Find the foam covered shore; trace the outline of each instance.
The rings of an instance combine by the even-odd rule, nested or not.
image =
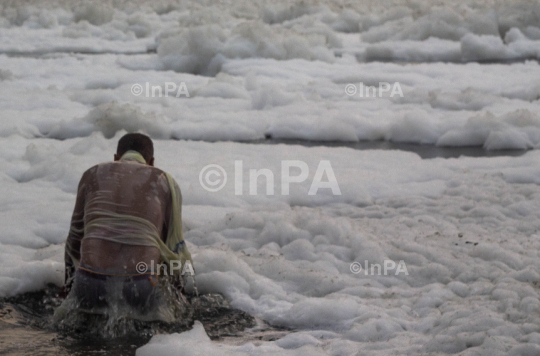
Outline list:
[[[532,151],[519,158],[470,158],[421,160],[416,154],[394,151],[359,151],[343,148],[310,148],[281,145],[274,146],[158,140],[156,144],[156,164],[172,173],[180,183],[184,197],[184,220],[187,240],[194,257],[199,291],[221,293],[229,299],[232,306],[280,326],[299,330],[287,339],[264,346],[339,354],[338,350],[378,350],[382,355],[398,348],[401,353],[478,351],[487,354],[502,354],[522,342],[529,342],[526,350],[537,350],[540,321],[538,317],[538,270],[539,184],[538,151]],[[2,139],[2,234],[0,290],[3,296],[41,288],[47,282],[61,284],[63,247],[78,178],[88,166],[111,158],[120,132],[108,141],[99,132],[88,137],[65,140],[37,139],[29,140],[17,135]],[[268,168],[279,173],[281,159],[304,160],[310,168],[310,176],[303,184],[291,184],[290,196],[264,196],[265,182],[261,179],[258,185],[259,195],[235,195],[233,182],[217,193],[208,193],[198,182],[198,172],[207,164],[220,163],[232,176],[235,158],[244,160],[244,182],[249,180],[248,168]],[[306,195],[318,163],[321,158],[330,160],[342,193],[334,197],[327,188],[315,196]],[[405,261],[409,274],[378,276],[351,273],[350,264],[355,261],[384,264],[384,260]],[[174,347],[185,340],[172,335],[164,337]],[[148,344],[147,349],[157,352],[167,346]]]

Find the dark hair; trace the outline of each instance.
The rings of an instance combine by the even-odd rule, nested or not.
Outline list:
[[[117,150],[117,154],[119,158],[126,152],[130,150],[137,151],[143,156],[147,163],[153,158],[154,153],[152,140],[147,136],[142,134],[136,133],[128,133],[121,138],[118,143]]]

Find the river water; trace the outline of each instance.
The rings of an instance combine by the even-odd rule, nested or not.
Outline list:
[[[344,3],[340,0],[305,1],[225,0],[221,1],[161,0],[101,0],[85,4],[78,0],[0,0],[0,250],[0,355],[132,355],[155,335],[185,332],[200,320],[213,344],[241,346],[250,343],[298,356],[308,354],[303,347],[314,347],[330,355],[402,355],[465,353],[489,355],[520,354],[540,355],[538,286],[539,172],[536,148],[540,146],[540,83],[537,78],[540,40],[536,1],[441,1],[361,0]],[[172,174],[182,187],[187,241],[194,246],[198,281],[206,289],[200,297],[188,296],[191,314],[174,325],[117,321],[114,333],[103,332],[104,320],[92,317],[69,331],[51,322],[63,277],[63,251],[78,180],[86,168],[111,158],[119,135],[127,131],[143,131],[155,139],[158,165]],[[203,165],[231,166],[236,159],[244,158],[247,166],[280,168],[279,160],[296,155],[311,162],[331,158],[344,196],[305,196],[307,185],[297,185],[291,197],[232,195],[232,179],[221,193],[211,194],[199,186]],[[389,258],[407,260],[412,275],[386,278],[350,273],[351,261],[378,263]],[[132,89],[144,84],[166,89],[169,84],[186,84],[190,97],[141,95]],[[405,95],[368,97],[356,93],[356,88],[387,83],[400,83]],[[296,339],[282,347],[286,335]]]
[[[52,324],[52,316],[55,309],[62,302],[57,296],[59,288],[51,284],[45,289],[37,292],[27,293],[10,298],[0,300],[0,348],[3,354],[10,355],[93,355],[97,354],[109,356],[134,355],[136,349],[144,345],[157,333],[183,332],[189,330],[194,320],[201,320],[207,333],[214,341],[237,345],[249,342],[277,340],[292,331],[274,327],[241,311],[231,308],[222,296],[217,294],[189,298],[193,309],[192,318],[176,325],[167,325],[155,323],[129,324],[125,332],[126,336],[106,338],[85,331],[86,324],[81,330],[74,330],[70,332],[60,331]],[[415,153],[424,159],[441,158],[511,156],[521,156],[527,151],[521,150],[509,150],[487,151],[479,147],[437,147],[426,145],[395,143],[383,141],[353,143],[266,139],[248,143],[271,145],[299,145],[309,147],[346,147],[358,150],[401,150]]]
[[[208,335],[215,341],[236,344],[259,340],[268,341],[279,339],[291,331],[280,328],[275,328],[241,311],[231,308],[223,297],[217,294],[188,298],[192,307],[192,314],[189,319],[176,324],[132,322],[124,323],[123,337],[102,337],[96,335],[101,324],[95,321],[82,325],[79,330],[60,331],[52,322],[53,310],[60,305],[61,299],[57,297],[58,287],[51,285],[39,292],[27,293],[0,301],[0,350],[7,355],[95,355],[126,356],[135,354],[135,350],[148,342],[154,334],[182,332],[190,329],[194,319],[202,322]]]

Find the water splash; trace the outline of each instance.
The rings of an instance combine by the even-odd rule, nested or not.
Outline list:
[[[104,356],[134,355],[135,349],[147,343],[153,335],[160,333],[180,333],[190,329],[196,319],[202,322],[206,332],[212,340],[221,340],[228,343],[244,343],[256,340],[276,340],[288,334],[290,330],[274,327],[241,311],[231,308],[226,298],[219,294],[205,294],[198,296],[194,294],[181,295],[187,311],[183,318],[172,323],[156,321],[151,322],[124,318],[109,318],[105,315],[82,313],[72,310],[72,314],[59,325],[54,323],[53,314],[65,300],[58,297],[59,288],[49,284],[45,289],[37,292],[26,293],[0,301],[0,321],[4,327],[0,336],[0,344],[17,351],[18,356],[33,355],[42,350],[47,350],[48,354],[62,355],[85,355],[96,352]]]
[[[164,329],[169,330],[182,331],[188,329],[193,321],[193,309],[186,297],[173,287],[166,278],[160,278],[159,283],[156,287],[156,299],[146,301],[146,304],[136,307],[130,306],[125,299],[123,281],[110,278],[105,284],[107,300],[104,306],[87,309],[83,307],[73,291],[68,296],[55,311],[52,320],[52,326],[60,332],[84,334],[88,336],[95,336],[106,339],[121,337],[134,334],[152,335]]]
[[[187,295],[180,294],[176,299],[175,289],[167,285],[163,286],[168,306],[172,308],[177,317],[174,322],[136,320],[122,313],[122,307],[112,309],[109,313],[99,314],[84,313],[77,309],[77,303],[74,298],[69,297],[64,300],[58,297],[59,288],[53,285],[48,285],[44,290],[18,295],[0,302],[0,311],[9,305],[21,314],[21,323],[59,334],[62,337],[81,339],[89,338],[112,339],[127,336],[150,337],[157,333],[165,333],[182,332],[191,328],[194,320],[199,320],[203,323],[208,334],[213,339],[218,339],[224,336],[237,336],[243,333],[243,329],[255,327],[256,323],[255,318],[244,312],[231,308],[226,299],[221,294]]]

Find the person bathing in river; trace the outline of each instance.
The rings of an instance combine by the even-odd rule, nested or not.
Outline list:
[[[164,301],[158,278],[158,272],[150,267],[163,264],[169,267],[169,276],[171,271],[176,274],[173,278],[175,287],[181,286],[179,275],[187,261],[191,262],[191,257],[183,238],[181,218],[181,208],[182,196],[178,185],[168,173],[154,167],[153,144],[149,137],[138,133],[128,133],[120,139],[113,162],[101,163],[87,170],[82,176],[78,188],[75,206],[65,247],[65,291],[76,303],[78,309],[92,313],[109,308],[119,307],[110,304],[119,303],[121,308],[128,306],[140,319],[153,320],[167,319],[155,311]]]

